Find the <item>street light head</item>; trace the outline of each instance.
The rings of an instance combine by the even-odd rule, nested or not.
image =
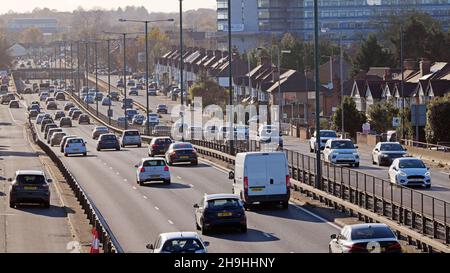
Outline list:
[[[174,22],[175,21],[172,17],[171,19],[166,20],[169,22]]]
[[[128,20],[121,18],[120,17],[119,22],[126,22]]]

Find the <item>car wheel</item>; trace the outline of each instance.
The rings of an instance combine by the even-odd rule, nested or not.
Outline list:
[[[198,224],[196,220],[195,222],[196,228],[196,230],[201,230],[201,228]]]
[[[207,228],[203,225],[201,228],[201,231],[202,235],[207,235],[208,233],[208,232]]]
[[[171,161],[167,161],[167,163],[170,167],[171,166],[173,165]]]
[[[64,153],[64,156],[67,157],[69,155],[66,153]]]
[[[119,147],[117,147],[116,150],[119,151],[122,149]]]
[[[354,166],[354,167],[359,168],[359,163],[355,163]]]
[[[144,182],[142,181],[138,181],[138,184],[141,186],[145,185],[144,184]]]
[[[11,208],[15,208],[15,203],[13,202],[9,202],[10,209]]]
[[[87,153],[83,153],[83,156],[87,156]]]
[[[49,202],[44,202],[43,205],[43,207],[49,209],[50,207],[50,202],[48,201]]]
[[[171,180],[169,179],[167,180],[166,181],[165,179],[164,184],[169,185],[171,184]]]
[[[328,246],[328,253],[333,253],[331,249],[331,246]]]
[[[141,148],[142,146],[142,144],[140,144],[139,143],[138,148]]]
[[[96,150],[98,151],[102,150],[101,149],[97,147]]]
[[[247,225],[243,225],[241,226],[240,227],[240,232],[242,233],[246,233],[247,231]]]
[[[289,205],[289,202],[287,201],[283,201],[282,204],[282,208],[284,209],[288,209]]]
[[[310,147],[310,153],[313,153],[314,151],[314,149]]]
[[[372,163],[373,165],[377,165],[377,163],[375,161],[373,155],[372,158]]]

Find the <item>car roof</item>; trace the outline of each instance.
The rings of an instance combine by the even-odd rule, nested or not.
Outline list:
[[[208,201],[222,199],[240,199],[240,197],[238,195],[234,194],[211,194],[209,195],[205,195],[205,200]]]
[[[161,238],[165,240],[169,240],[183,238],[191,238],[200,239],[200,236],[195,232],[170,232],[168,233],[162,233],[160,234]]]
[[[142,161],[146,161],[159,160],[164,160],[162,161],[166,160],[162,157],[145,157],[147,158],[142,158]]]
[[[16,175],[45,175],[43,171],[33,170],[17,170],[16,173]]]
[[[423,162],[420,158],[412,157],[402,157],[400,158],[399,158],[394,159],[400,161],[407,160],[415,160]]]
[[[344,227],[350,228],[352,230],[363,229],[372,227],[376,228],[377,227],[385,227],[389,228],[386,224],[382,223],[364,223],[360,224],[347,225]]]
[[[376,143],[379,144],[401,144],[398,142],[378,142],[380,143]]]
[[[347,141],[352,142],[352,140],[350,139],[329,139],[328,141],[332,142],[343,141]]]

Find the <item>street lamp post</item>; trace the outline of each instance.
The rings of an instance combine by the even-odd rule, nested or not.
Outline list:
[[[86,46],[85,51],[85,72],[86,70],[85,76],[87,90],[89,91],[89,78],[88,80],[89,74],[89,59],[88,61],[89,55],[89,45],[87,40],[85,43]],[[86,98],[86,106],[88,106],[88,101]]]
[[[96,68],[95,75],[95,90],[96,112],[96,116],[98,116],[99,112],[99,107],[98,103],[97,94],[99,92],[98,85],[98,58],[97,45],[97,41],[94,41],[94,45],[95,63],[95,70]]]
[[[279,107],[279,131],[280,135],[281,133],[282,126],[281,125],[284,114],[283,107],[283,103],[281,93],[281,55],[284,54],[289,54],[292,52],[289,50],[281,50],[279,47],[278,54],[278,103],[280,104]]]
[[[80,41],[77,41],[77,83],[75,88],[77,88],[78,96],[80,99],[80,87],[81,89],[80,82]]]
[[[402,126],[401,135],[402,139],[405,139],[404,120],[405,118],[405,107],[404,88],[404,62],[403,57],[404,59],[403,52],[403,25],[401,25],[400,32],[400,48],[401,76],[401,91],[402,109],[401,128]]]
[[[179,0],[179,6],[180,26],[180,84],[181,104],[182,108],[180,109],[184,110],[184,102],[183,98],[184,96],[183,92],[184,88],[183,81],[183,75],[184,61],[183,54],[184,56],[183,49],[183,16],[182,11],[183,13],[182,2],[184,0]],[[182,141],[184,141],[184,113],[182,110],[180,114],[182,119],[181,128]]]
[[[227,7],[229,8],[227,9],[228,15],[228,48],[229,78],[229,100],[230,108],[229,123],[231,127],[229,131],[230,131],[232,135],[230,139],[230,154],[234,155],[234,130],[233,125],[234,121],[233,96],[233,85],[232,72],[233,74],[232,67],[232,42],[231,37],[232,39],[231,16],[231,0],[228,0]]]
[[[321,190],[322,178],[321,165],[320,134],[320,86],[319,67],[320,63],[319,56],[319,26],[318,17],[319,19],[318,12],[318,0],[314,0],[314,40],[315,78],[315,108],[316,116],[315,114],[316,132],[316,144],[315,142],[316,150],[316,164],[315,187]]]
[[[135,20],[123,19],[119,19],[120,22],[127,22],[144,23],[145,25],[145,53],[146,59],[145,64],[146,70],[145,74],[146,74],[145,78],[146,80],[145,84],[146,86],[145,91],[146,89],[146,115],[147,113],[146,122],[146,130],[147,134],[150,134],[150,125],[148,121],[149,109],[149,97],[148,93],[149,83],[149,65],[148,58],[149,60],[148,51],[148,25],[149,23],[160,22],[173,22],[174,20],[175,19],[157,20],[151,20],[153,21],[145,20]]]
[[[107,39],[107,47],[108,71],[108,94],[110,101],[110,102],[108,105],[108,114],[109,124],[111,124],[111,116],[110,114],[112,101],[111,98],[111,68],[110,51],[110,44],[111,40],[109,39]]]

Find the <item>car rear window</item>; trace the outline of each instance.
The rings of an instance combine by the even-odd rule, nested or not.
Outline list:
[[[238,199],[232,198],[228,198],[226,199],[217,199],[208,201],[208,208],[214,209],[218,209],[237,208],[241,206],[241,205]]]
[[[143,163],[143,167],[151,167],[166,166],[166,164],[164,160],[147,160],[149,161],[144,161]]]
[[[380,149],[382,151],[403,151],[403,149],[401,145],[396,143],[388,143],[384,144],[381,144]]]
[[[116,136],[114,135],[104,135],[100,138],[103,140],[116,140]]]
[[[185,238],[187,239],[176,239],[170,240],[165,242],[163,248],[161,249],[165,252],[176,253],[195,253],[196,251],[203,250],[203,249],[202,245],[198,239],[189,239]]]
[[[137,131],[128,131],[123,134],[126,136],[139,136],[139,132]]]
[[[183,144],[176,144],[172,147],[175,149],[193,149],[193,146],[191,144],[185,143]]]
[[[155,144],[168,144],[172,143],[172,140],[168,138],[164,139],[159,139],[155,140]]]
[[[333,141],[331,144],[331,148],[334,149],[354,149],[354,146],[352,142],[350,141]]]
[[[83,140],[81,139],[70,139],[69,138],[68,143],[83,143]]]
[[[374,239],[385,238],[395,238],[394,234],[393,233],[389,228],[385,227],[364,227],[366,228],[362,228],[352,229],[351,235],[351,239],[354,240]]]
[[[335,132],[325,131],[321,131],[320,134],[321,137],[337,137],[336,133]]]
[[[18,175],[16,178],[16,182],[17,182],[20,184],[28,184],[39,185],[44,184],[46,183],[45,178],[44,176],[40,175]]]

